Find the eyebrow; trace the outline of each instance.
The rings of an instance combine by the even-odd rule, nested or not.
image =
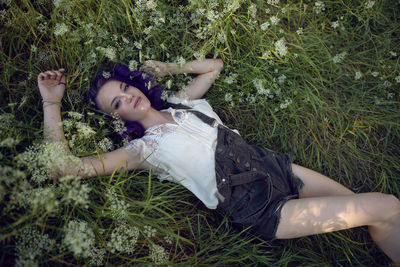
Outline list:
[[[112,107],[110,108],[113,108],[113,104],[117,97],[114,97],[112,101],[111,102],[110,106]],[[122,90],[122,84],[123,84],[121,81],[120,86],[120,90]]]

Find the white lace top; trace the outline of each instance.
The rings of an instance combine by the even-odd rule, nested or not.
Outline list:
[[[142,160],[149,164],[158,175],[160,180],[167,180],[179,183],[187,188],[193,193],[210,209],[215,209],[218,204],[218,198],[222,197],[217,191],[215,171],[215,160],[214,156],[217,140],[217,127],[212,127],[204,123],[195,115],[185,110],[177,110],[170,108],[162,111],[170,113],[177,124],[170,124],[170,123],[154,126],[146,130],[145,134],[142,138],[131,141],[125,148],[133,153],[139,153]],[[171,103],[180,103],[193,108],[207,115],[216,119],[218,123],[222,124],[221,120],[213,110],[209,103],[204,99],[194,100],[183,100],[174,96],[167,100]]]

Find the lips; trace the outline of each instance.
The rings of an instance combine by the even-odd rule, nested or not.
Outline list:
[[[140,104],[142,100],[141,97],[137,97],[134,104],[134,108],[135,108]]]

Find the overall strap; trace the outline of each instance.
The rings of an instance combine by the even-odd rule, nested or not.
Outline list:
[[[205,114],[190,107],[179,103],[180,104],[175,104],[167,102],[166,102],[163,108],[167,108],[171,107],[175,109],[184,109],[188,111],[195,115],[202,121],[212,127],[214,127],[218,124],[217,123],[216,119],[206,115]]]

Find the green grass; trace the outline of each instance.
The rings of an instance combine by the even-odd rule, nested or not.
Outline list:
[[[257,8],[256,17],[252,17],[248,1],[238,0],[238,10],[227,11],[223,1],[183,1],[167,0],[157,1],[155,11],[127,0],[115,1],[22,1],[0,1],[0,87],[0,158],[1,162],[0,193],[0,219],[1,265],[13,264],[18,257],[16,244],[23,229],[31,227],[55,241],[46,249],[39,249],[33,260],[43,265],[89,265],[90,257],[76,257],[63,242],[68,221],[79,219],[88,223],[95,235],[95,247],[104,250],[103,264],[118,265],[148,265],[152,262],[149,249],[153,243],[166,248],[169,265],[230,265],[315,266],[328,265],[357,266],[380,266],[389,264],[389,260],[375,245],[364,228],[271,243],[264,242],[231,228],[225,219],[208,210],[189,191],[178,185],[153,179],[151,174],[134,172],[117,174],[113,177],[98,177],[81,182],[91,188],[88,209],[63,200],[63,187],[49,179],[39,185],[34,183],[28,170],[17,164],[17,156],[43,138],[42,109],[36,78],[41,71],[65,67],[67,71],[67,88],[63,101],[63,111],[76,111],[85,115],[83,121],[96,130],[96,135],[82,143],[77,153],[82,156],[96,153],[94,144],[112,132],[111,123],[103,124],[104,119],[89,106],[84,96],[90,80],[104,56],[98,47],[115,49],[116,61],[128,64],[131,59],[140,63],[148,59],[175,61],[181,56],[187,61],[195,59],[195,52],[201,52],[208,58],[216,57],[224,59],[225,69],[205,97],[229,127],[237,129],[248,142],[278,152],[292,154],[296,163],[321,172],[357,192],[379,191],[400,196],[400,85],[400,32],[399,1],[378,1],[369,9],[364,1],[324,1],[325,10],[317,14],[314,1],[282,1],[276,5],[270,5],[265,1],[253,1]],[[122,221],[113,217],[107,192],[111,188],[115,189],[119,199],[130,205],[123,219],[141,231],[133,254],[114,252],[107,246],[113,230]],[[60,203],[55,207],[46,208],[45,203],[33,202],[32,189],[46,188],[55,194],[46,203]],[[163,87],[169,79],[173,80],[172,91],[181,88],[191,77],[181,75],[158,80]],[[258,94],[253,79],[261,79],[272,98]],[[285,37],[287,54],[280,57],[274,43]],[[274,15],[280,19],[279,23],[263,31],[260,26]],[[54,30],[58,23],[64,23],[69,30],[55,37]],[[148,237],[145,233],[145,225],[157,230],[156,236]],[[221,15],[211,22],[206,16],[210,9]],[[235,83],[229,84],[223,81],[231,74],[237,74]],[[334,63],[333,58],[343,52],[347,53],[341,62]],[[21,203],[21,192],[27,193],[27,203]],[[232,94],[232,102],[225,102],[226,93]],[[285,108],[280,108],[286,99],[292,102]],[[281,74],[287,78],[281,83],[277,82]],[[337,28],[332,27],[332,21],[340,21]],[[141,42],[142,48],[138,49],[133,42]],[[7,120],[4,114],[12,114],[14,118]],[[8,139],[16,141],[8,145],[3,141]],[[164,236],[171,236],[173,241],[168,243]],[[363,75],[355,80],[357,70]],[[21,170],[26,175],[19,175],[15,170]],[[197,13],[203,7],[204,15]],[[301,26],[302,34],[296,33]]]

